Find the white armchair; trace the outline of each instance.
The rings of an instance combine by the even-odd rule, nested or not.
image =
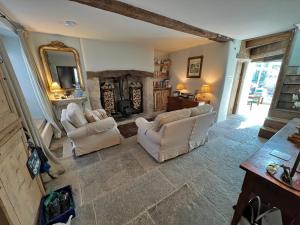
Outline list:
[[[120,134],[115,121],[112,117],[107,117],[107,118],[90,123],[87,122],[82,111],[79,106],[74,103],[70,103],[67,108],[62,111],[61,118],[61,122],[63,126],[67,133],[67,135],[71,140],[75,149],[75,153],[77,156],[85,154],[115,145],[120,144],[121,141]]]
[[[184,154],[204,144],[207,138],[208,131],[214,122],[216,112],[210,112],[200,115],[194,116],[168,123],[162,126],[159,131],[153,130],[154,122],[149,122],[143,118],[136,119],[136,124],[138,127],[138,131],[137,140],[150,155],[155,158],[158,162],[162,162],[168,159],[170,159],[182,154]]]

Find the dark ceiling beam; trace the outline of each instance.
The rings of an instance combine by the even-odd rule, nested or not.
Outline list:
[[[108,11],[122,15],[128,17],[146,22],[171,29],[209,39],[218,42],[224,42],[231,41],[232,38],[196,27],[162,15],[140,8],[134,6],[120,1],[114,0],[69,0],[71,1],[79,3],[100,9]]]
[[[249,49],[255,48],[266,45],[278,42],[289,40],[291,36],[292,31],[285,31],[287,32],[283,32],[275,34],[265,36],[252,39],[248,40],[244,40],[246,41],[246,48]]]

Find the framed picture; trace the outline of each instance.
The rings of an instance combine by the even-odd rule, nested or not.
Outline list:
[[[203,56],[198,56],[194,57],[190,57],[188,58],[187,73],[187,78],[199,78],[201,77],[202,67],[203,60]]]

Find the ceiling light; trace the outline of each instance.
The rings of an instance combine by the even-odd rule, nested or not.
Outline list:
[[[76,22],[71,20],[66,20],[68,21],[64,21],[64,25],[68,27],[73,27],[77,25],[77,23]]]

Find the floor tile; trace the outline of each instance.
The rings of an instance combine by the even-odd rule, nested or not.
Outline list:
[[[110,160],[104,161],[99,162],[94,164],[79,171],[80,180],[81,184],[82,192],[83,202],[89,202],[106,193],[120,186],[132,181],[135,178],[145,173],[144,169],[142,167],[134,157],[129,153],[124,153]]]
[[[167,198],[163,200],[158,204],[150,209],[149,208],[149,213],[151,217],[152,217],[156,224],[161,225],[218,225],[225,224],[225,220],[220,214],[216,213],[213,207],[210,202],[200,195],[197,195],[189,186],[185,185]]]
[[[231,186],[227,183],[207,170],[203,170],[200,175],[193,179],[192,185],[195,189],[199,193],[205,197],[214,205],[218,212],[228,219],[232,218],[233,212],[233,205],[236,203],[239,193],[237,190],[231,188]]]
[[[106,195],[94,202],[98,225],[119,225],[127,223],[136,216],[143,211],[163,198],[173,191],[174,189],[158,171],[151,171],[145,175],[135,180],[130,184],[125,187],[121,187],[118,189]]]
[[[88,204],[81,207],[77,207],[76,209],[76,212],[77,216],[72,220],[71,224],[74,225],[96,225],[95,215],[94,211],[93,206],[92,204]]]
[[[154,221],[151,219],[149,214],[147,213],[145,213],[135,219],[131,222],[126,225],[155,225]]]

